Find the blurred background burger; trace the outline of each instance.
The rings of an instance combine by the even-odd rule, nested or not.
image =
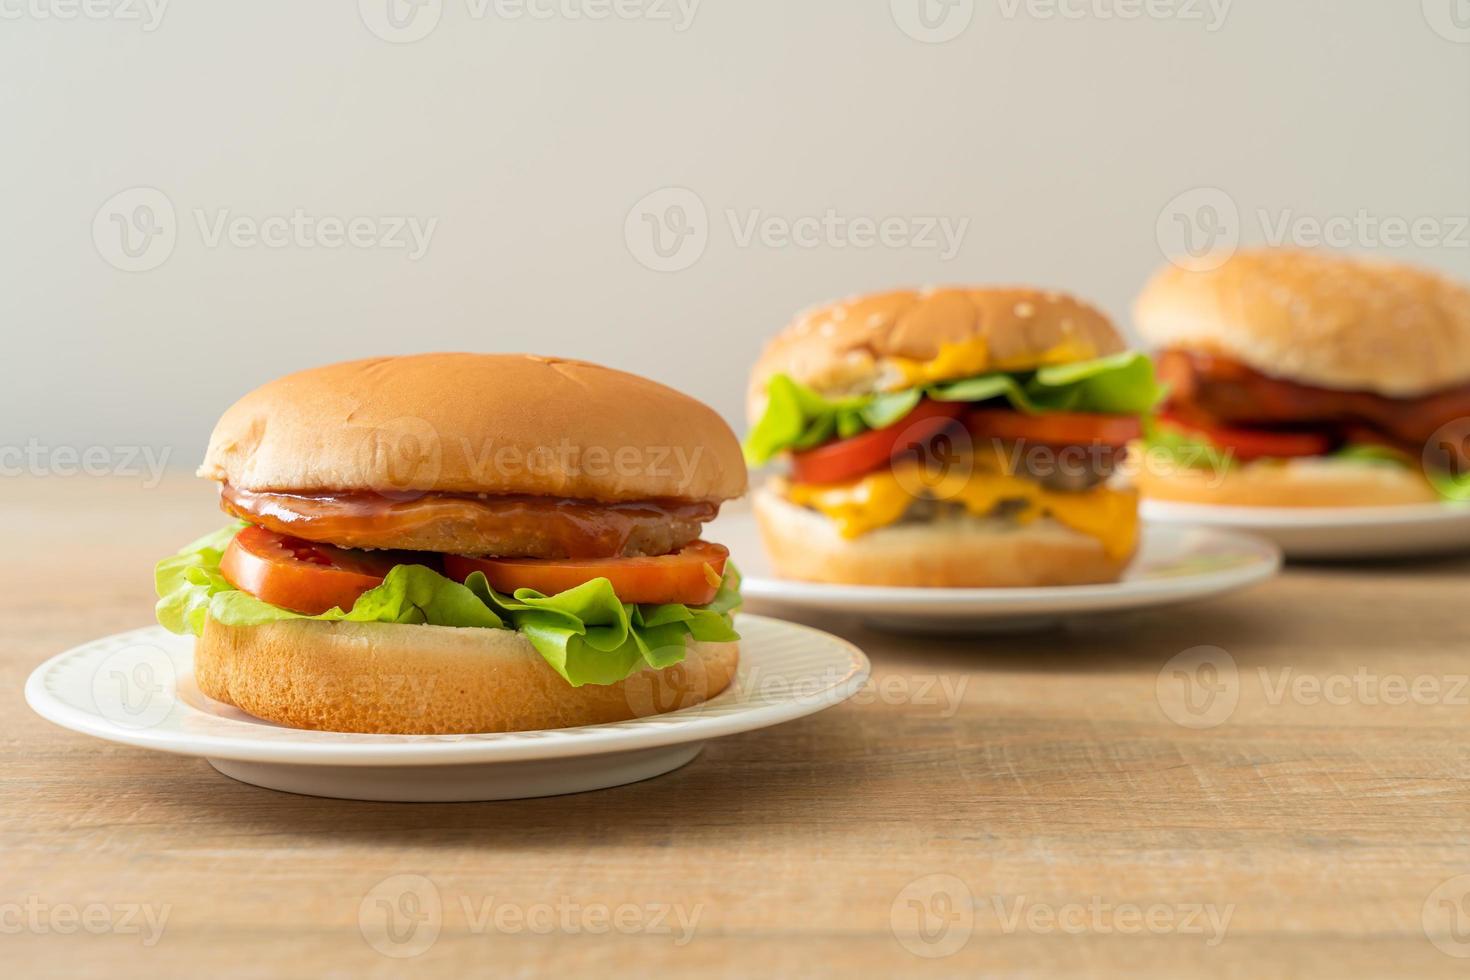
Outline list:
[[[1148,432],[1149,459],[1170,457],[1178,466],[1141,466],[1137,479],[1143,494],[1164,500],[1250,506],[1370,506],[1434,502],[1457,493],[1456,479],[1465,469],[1464,435],[1454,425],[1470,416],[1470,288],[1436,273],[1411,266],[1310,251],[1243,251],[1205,272],[1170,266],[1156,275],[1136,301],[1136,324],[1143,338],[1158,348],[1158,374],[1168,390],[1168,403]]]
[[[1139,415],[1153,408],[1159,394],[1148,358],[1129,351],[1104,313],[1067,295],[1030,288],[953,288],[895,292],[852,298],[806,312],[769,344],[753,370],[748,395],[747,460],[758,466],[782,457],[789,472],[770,479],[754,498],[763,539],[778,574],[797,579],[858,584],[971,587],[1056,585],[1116,580],[1135,552],[1137,538],[1136,494],[1112,480],[1128,444],[1140,431]]]

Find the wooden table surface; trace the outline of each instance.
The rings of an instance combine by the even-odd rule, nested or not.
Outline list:
[[[1234,597],[1041,635],[961,639],[882,636],[840,619],[814,623],[856,641],[874,660],[874,685],[853,702],[788,725],[716,741],[687,768],[642,784],[570,797],[468,805],[369,804],[292,796],[234,783],[200,761],[117,746],[59,729],[31,714],[21,697],[24,678],[44,657],[91,638],[151,622],[150,563],[218,522],[207,485],[178,476],[150,488],[142,478],[0,480],[3,740],[0,774],[0,946],[7,975],[540,975],[792,975],[1453,976],[1470,967],[1470,867],[1469,561],[1291,569],[1278,581]],[[359,908],[422,883],[441,900],[437,939],[416,932],[410,959],[384,956],[363,936]],[[1212,675],[1175,656],[1214,646]],[[1227,701],[1182,700],[1191,676]]]

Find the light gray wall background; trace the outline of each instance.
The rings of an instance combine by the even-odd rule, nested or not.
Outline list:
[[[1020,281],[1070,288],[1125,318],[1131,296],[1167,250],[1273,239],[1312,245],[1315,227],[1354,251],[1376,251],[1470,276],[1470,6],[1465,0],[1158,0],[699,0],[499,0],[254,0],[248,3],[146,0],[0,0],[0,290],[6,344],[0,445],[174,447],[173,464],[192,467],[217,413],[251,386],[292,369],[353,356],[435,349],[528,350],[580,356],[651,375],[704,398],[737,421],[747,364],[796,309],[826,297],[901,284]],[[422,256],[380,243],[399,217],[434,226]],[[363,246],[309,244],[354,217]],[[929,223],[967,223],[952,255]],[[887,220],[887,241],[869,242],[863,223]],[[300,212],[305,233],[266,221]],[[254,227],[285,243],[268,247],[248,238]],[[222,216],[240,228],[211,239]],[[829,230],[797,220],[833,215]],[[769,227],[746,240],[753,216]]]

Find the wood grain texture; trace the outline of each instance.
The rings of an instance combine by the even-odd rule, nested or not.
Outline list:
[[[955,639],[895,638],[838,619],[814,623],[855,640],[874,659],[874,685],[853,702],[790,725],[715,742],[688,768],[643,784],[571,797],[506,803],[426,806],[353,803],[289,796],[234,783],[200,762],[111,745],[54,728],[28,711],[20,688],[40,660],[71,645],[151,620],[150,563],[216,523],[208,487],[181,477],[147,489],[138,480],[24,479],[0,481],[5,549],[0,574],[6,605],[0,659],[4,765],[0,769],[0,945],[9,975],[385,976],[454,974],[651,976],[662,972],[826,976],[1461,976],[1470,968],[1426,935],[1425,906],[1470,890],[1435,887],[1470,870],[1470,702],[1466,606],[1470,561],[1292,568],[1280,581],[1235,597],[1032,636]],[[399,874],[426,876],[442,901],[441,933],[419,956],[397,960],[377,953],[360,930],[359,906],[380,881]],[[1172,722],[1170,658],[1205,644],[1231,655],[1238,705],[1216,728],[1192,729]],[[148,931],[60,934],[49,925],[95,903],[120,925],[123,906],[170,907],[161,935],[147,946]],[[927,911],[941,957],[918,957],[894,933],[915,923],[911,898]],[[1441,946],[1470,953],[1470,902],[1460,943],[1429,921]],[[1398,703],[1394,677],[1420,683],[1418,703]],[[590,933],[620,909],[633,933]],[[649,905],[670,910],[655,929]]]

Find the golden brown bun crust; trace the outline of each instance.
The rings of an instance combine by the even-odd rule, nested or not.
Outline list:
[[[1109,559],[1099,541],[1045,518],[1023,525],[1008,521],[967,519],[930,524],[900,524],[877,530],[853,539],[842,538],[832,522],[819,513],[793,504],[767,488],[760,488],[752,497],[762,538],[773,567],[782,578],[832,583],[924,587],[1017,587],[1090,584],[1116,581],[1132,558]]]
[[[714,410],[672,389],[634,375],[578,361],[523,355],[443,353],[354,361],[310,369],[275,380],[251,392],[226,411],[215,429],[199,475],[248,490],[314,493],[348,490],[378,490],[542,495],[608,501],[653,499],[726,500],[745,493],[746,471],[736,436]]]
[[[659,671],[645,669],[616,685],[570,687],[522,637],[513,631],[376,623],[332,623],[300,620],[233,628],[209,619],[195,649],[195,678],[202,693],[261,718],[294,728],[384,734],[459,734],[550,729],[615,722],[690,706],[713,698],[731,682],[738,664],[738,643],[690,643],[685,663]]]
[[[1404,467],[1340,460],[1306,459],[1287,462],[1253,462],[1218,473],[1212,470],[1180,468],[1166,472],[1140,466],[1133,480],[1144,497],[1166,501],[1252,507],[1356,507],[1435,503],[1441,499],[1421,473]]]
[[[766,382],[780,372],[827,394],[863,393],[903,386],[894,361],[929,362],[946,346],[984,344],[995,368],[1019,370],[1037,366],[1042,359],[1064,349],[1063,361],[1084,360],[1123,351],[1124,343],[1105,313],[1068,295],[1031,287],[905,290],[855,297],[803,312],[796,321],[769,342],[752,372],[748,405],[752,421],[763,411]],[[953,377],[979,373],[961,368]]]
[[[1376,392],[1391,397],[1411,397],[1470,383],[1470,288],[1426,269],[1313,252],[1280,250],[1240,252],[1214,270],[1193,272],[1172,265],[1159,272],[1138,298],[1134,314],[1140,334],[1156,347],[1206,351],[1230,356],[1263,373],[1318,387]]]

